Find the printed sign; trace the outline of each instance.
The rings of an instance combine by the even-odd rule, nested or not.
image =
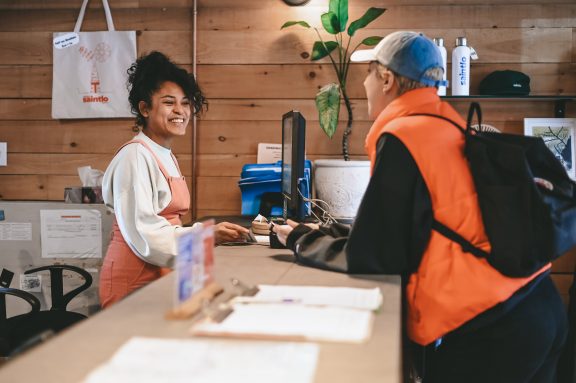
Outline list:
[[[72,33],[67,33],[53,38],[53,44],[56,49],[62,49],[78,44],[79,40],[79,35],[74,32],[70,32]]]

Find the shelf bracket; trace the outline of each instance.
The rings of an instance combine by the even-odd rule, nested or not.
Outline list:
[[[554,113],[554,117],[557,118],[563,118],[565,117],[566,105],[566,100],[556,100],[555,102]]]

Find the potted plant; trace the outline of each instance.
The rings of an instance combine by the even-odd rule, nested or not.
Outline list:
[[[331,216],[340,220],[354,217],[369,180],[369,161],[349,161],[349,136],[351,132],[353,123],[353,109],[346,89],[348,72],[350,65],[350,55],[362,45],[371,46],[378,44],[382,37],[375,36],[368,37],[353,46],[352,41],[357,31],[365,27],[384,13],[385,8],[369,8],[362,17],[348,24],[348,0],[330,0],[328,12],[320,16],[322,27],[328,34],[333,35],[333,40],[325,41],[322,37],[318,28],[312,27],[305,21],[289,21],[284,24],[281,29],[296,25],[314,29],[319,40],[314,43],[310,57],[313,62],[328,57],[336,74],[337,82],[328,84],[320,89],[316,96],[316,105],[319,115],[320,128],[332,139],[338,126],[341,101],[343,97],[348,117],[342,141],[342,153],[344,161],[340,160],[315,160],[314,183],[317,196],[327,204],[327,211]]]
[[[372,7],[367,10],[362,17],[348,24],[348,0],[330,0],[328,12],[321,15],[321,23],[324,30],[335,38],[333,40],[325,41],[316,27],[312,27],[305,21],[289,21],[283,24],[281,29],[296,25],[314,29],[319,40],[314,43],[310,57],[312,61],[316,61],[328,57],[336,74],[337,82],[328,84],[320,89],[316,96],[316,104],[319,115],[320,126],[331,139],[338,126],[340,106],[343,97],[348,117],[346,128],[343,135],[342,146],[342,153],[345,161],[349,161],[349,137],[353,123],[353,110],[346,90],[347,78],[350,62],[350,55],[362,45],[374,46],[383,38],[378,36],[367,37],[350,49],[353,38],[357,31],[365,27],[384,13],[386,9]],[[348,35],[345,41],[344,32]]]

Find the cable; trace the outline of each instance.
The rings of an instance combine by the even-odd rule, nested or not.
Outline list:
[[[323,207],[318,203],[322,203],[327,208],[331,207],[327,202],[320,199],[313,199],[305,197],[298,188],[298,192],[302,198],[304,202],[308,202],[322,212],[322,218],[320,218],[311,208],[310,211],[314,218],[323,224],[338,223],[338,221]]]

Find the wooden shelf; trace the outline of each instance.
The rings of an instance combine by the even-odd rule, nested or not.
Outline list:
[[[551,101],[555,102],[554,115],[555,118],[565,118],[566,104],[567,102],[576,100],[576,95],[536,95],[516,96],[494,95],[470,95],[468,96],[441,96],[441,99],[458,101],[456,100],[484,100],[507,101]]]

